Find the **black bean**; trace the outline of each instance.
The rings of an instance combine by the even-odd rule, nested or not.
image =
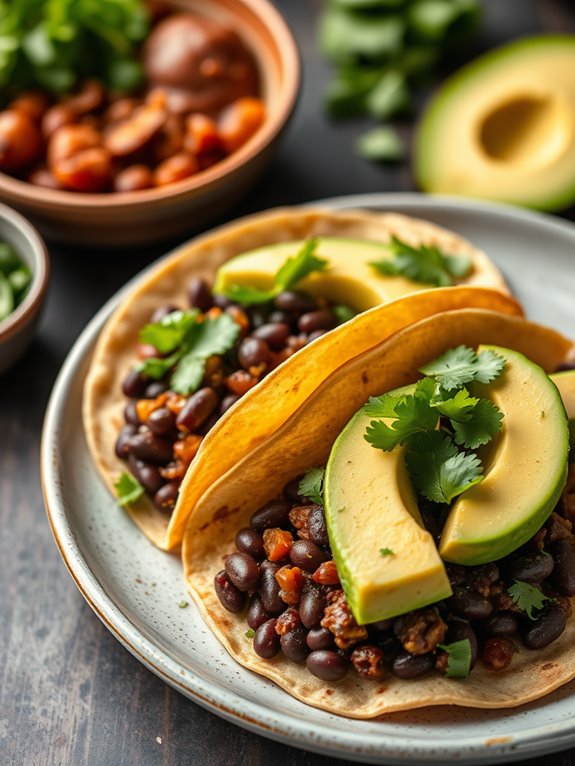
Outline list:
[[[281,613],[285,608],[285,604],[279,595],[280,591],[280,587],[275,577],[275,573],[279,567],[264,567],[262,563],[260,570],[260,585],[259,587],[261,599],[266,612],[273,615]]]
[[[158,323],[167,316],[172,313],[180,310],[177,306],[169,304],[165,304],[157,308],[152,314],[150,319],[150,323],[154,324]]]
[[[137,398],[142,396],[145,390],[149,380],[142,375],[136,369],[132,369],[127,374],[122,384],[122,390],[125,396],[133,398]]]
[[[527,624],[522,637],[524,645],[529,649],[535,650],[544,648],[557,639],[563,632],[565,628],[567,618],[565,612],[556,604],[550,604],[543,610],[535,621]]]
[[[261,562],[260,567],[260,571],[261,573],[265,572],[269,572],[275,575],[276,572],[281,568],[282,564],[278,562],[272,562],[266,558]]]
[[[471,669],[476,664],[478,656],[478,641],[475,633],[468,621],[455,618],[448,624],[447,643],[453,643],[467,639],[470,643],[471,655]]]
[[[179,428],[192,432],[204,423],[209,417],[219,403],[219,399],[215,391],[209,387],[205,387],[192,394],[177,417],[177,424]]]
[[[299,627],[282,635],[280,639],[280,644],[283,652],[287,659],[293,662],[298,663],[303,662],[309,653],[309,649],[306,642],[307,631],[303,628]]]
[[[396,655],[391,664],[391,670],[393,674],[402,679],[411,679],[422,675],[432,669],[435,664],[434,654],[430,653],[417,655],[413,655],[403,649]]]
[[[280,636],[275,632],[276,620],[272,618],[260,625],[256,630],[253,642],[253,647],[256,654],[265,659],[270,659],[277,655],[280,650]]]
[[[307,342],[309,343],[318,338],[326,334],[327,330],[314,330],[314,331],[310,333],[307,337]]]
[[[283,494],[285,499],[289,502],[295,504],[302,504],[305,500],[305,498],[299,494],[299,481],[304,477],[300,476],[293,479],[286,484],[283,489]]]
[[[306,638],[309,649],[313,651],[325,649],[331,649],[335,647],[333,634],[328,630],[324,628],[310,629]]]
[[[169,390],[169,386],[167,382],[161,381],[154,381],[147,386],[144,393],[144,398],[150,399],[154,399],[161,394]]]
[[[247,622],[250,628],[256,630],[266,621],[270,618],[265,610],[261,599],[258,594],[254,594],[250,601],[247,614]]]
[[[490,562],[477,568],[475,571],[475,576],[479,578],[486,579],[489,583],[493,584],[497,582],[500,578],[500,573],[499,568],[494,562]]]
[[[554,566],[554,561],[551,556],[543,552],[539,552],[520,556],[511,561],[508,567],[508,576],[513,579],[531,583],[540,583],[552,574]]]
[[[517,616],[513,613],[509,611],[499,611],[491,615],[483,624],[483,628],[486,634],[490,636],[508,636],[517,633],[519,629],[519,622]]]
[[[263,324],[252,333],[252,337],[265,341],[270,349],[277,351],[281,350],[285,345],[290,333],[290,325],[280,322]]]
[[[322,588],[311,587],[303,591],[300,602],[299,607],[300,618],[305,628],[314,628],[319,626],[320,622],[323,617],[326,604],[325,594]]]
[[[487,599],[483,597],[474,591],[460,586],[455,586],[453,590],[453,595],[448,601],[450,608],[459,616],[471,620],[488,618],[493,610],[493,604]]]
[[[172,459],[173,452],[172,445],[169,441],[157,436],[148,430],[146,430],[135,434],[128,440],[127,444],[129,452],[137,458],[146,462],[160,465],[164,465]]]
[[[214,305],[224,310],[233,304],[232,301],[221,294],[215,294],[212,296]]]
[[[235,544],[239,551],[251,555],[256,561],[260,561],[265,557],[265,553],[263,545],[263,538],[261,534],[248,527],[244,527],[237,532],[235,538]]]
[[[393,618],[386,619],[375,622],[368,625],[368,628],[376,633],[384,633],[388,631],[392,628],[394,620]]]
[[[257,531],[262,532],[266,529],[279,527],[280,528],[286,528],[289,524],[289,515],[290,506],[287,502],[280,500],[273,500],[264,505],[253,514],[250,520],[250,527]]]
[[[176,481],[169,481],[155,493],[153,500],[154,506],[159,510],[165,512],[171,512],[175,505],[179,491],[179,483]]]
[[[240,612],[244,608],[246,600],[246,594],[240,591],[230,580],[226,572],[222,570],[214,577],[214,585],[216,593],[223,607],[228,611],[234,613]]]
[[[349,661],[337,652],[329,650],[317,650],[311,652],[308,656],[306,662],[307,669],[315,676],[325,681],[336,681],[341,679],[346,675],[349,668]]]
[[[166,407],[161,407],[152,411],[147,419],[146,424],[151,431],[155,434],[161,436],[168,434],[174,430],[176,421],[176,417],[173,412]]]
[[[284,291],[277,296],[274,300],[274,306],[283,311],[294,312],[300,314],[313,311],[318,307],[315,299],[309,295],[305,293],[297,291]]]
[[[254,559],[246,553],[238,552],[230,555],[226,558],[225,565],[225,570],[232,583],[241,591],[251,591],[255,590],[258,584],[260,574],[258,565]]]
[[[217,409],[204,423],[203,425],[196,430],[198,434],[205,436],[215,425],[219,419],[219,413]]]
[[[236,394],[229,394],[223,398],[220,404],[219,411],[220,415],[222,415],[236,403],[240,398],[240,396]]]
[[[115,446],[115,453],[118,458],[126,460],[129,454],[128,443],[129,438],[135,434],[137,430],[137,426],[131,423],[128,423],[121,428]]]
[[[144,488],[148,494],[153,495],[158,491],[165,481],[160,474],[157,466],[149,464],[136,458],[132,453],[128,458],[128,464],[131,472]]]
[[[318,545],[324,547],[329,547],[329,541],[323,507],[316,505],[311,508],[308,518],[307,526],[311,540]]]
[[[126,423],[131,424],[138,426],[142,424],[137,411],[137,400],[133,399],[126,404],[124,411],[124,419]]]
[[[337,320],[334,314],[329,309],[322,309],[303,314],[298,321],[298,327],[299,331],[308,335],[313,332],[321,330],[325,331],[333,328],[337,325]]]
[[[312,541],[302,539],[294,542],[289,555],[293,565],[298,567],[307,572],[314,572],[318,568],[320,564],[328,559],[327,554]]]
[[[562,595],[571,597],[575,595],[575,550],[570,540],[564,539],[556,542],[553,546],[552,551],[555,562],[555,568],[553,574],[552,581],[557,591]]]
[[[266,307],[262,305],[260,306],[257,305],[252,307],[248,311],[248,313],[250,320],[251,327],[255,328],[259,328],[266,324],[268,320],[268,311]]]
[[[238,359],[240,364],[245,370],[249,370],[251,367],[255,367],[261,364],[265,364],[269,361],[270,355],[269,347],[265,341],[254,337],[248,337],[241,341],[238,353]]]
[[[285,311],[276,310],[271,313],[268,318],[268,322],[274,324],[287,324],[290,328],[292,321],[292,317],[289,312]]]
[[[205,312],[209,310],[213,304],[213,300],[211,291],[206,281],[199,277],[193,277],[188,284],[187,291],[189,305],[193,308],[198,308],[200,311]]]

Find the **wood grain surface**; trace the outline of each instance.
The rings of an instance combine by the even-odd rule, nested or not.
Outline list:
[[[298,751],[241,730],[198,707],[169,688],[137,662],[107,631],[83,600],[61,560],[44,514],[38,470],[39,444],[44,411],[54,379],[75,338],[102,303],[131,276],[175,243],[163,247],[126,253],[105,253],[51,246],[53,274],[48,306],[37,338],[26,358],[0,381],[0,766],[222,766],[226,765],[327,766],[335,760]],[[408,166],[386,169],[368,164],[353,155],[350,145],[363,126],[360,122],[329,124],[320,105],[330,71],[317,52],[314,27],[320,0],[282,0],[278,3],[297,35],[305,70],[305,83],[298,110],[276,160],[257,190],[229,215],[342,194],[413,189]],[[511,38],[542,30],[575,31],[575,10],[569,0],[484,0],[486,13],[481,37],[468,56]],[[575,751],[524,762],[524,766],[575,766]],[[408,138],[410,127],[402,128]]]

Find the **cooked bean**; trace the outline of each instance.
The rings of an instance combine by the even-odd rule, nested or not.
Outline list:
[[[301,476],[291,480],[284,486],[283,490],[283,494],[286,500],[292,503],[297,503],[301,504],[305,500],[299,493],[299,484],[302,478]]]
[[[324,628],[309,629],[306,639],[307,644],[310,650],[315,651],[319,650],[332,649],[334,648],[334,636],[330,631]]]
[[[430,670],[434,667],[435,662],[433,653],[413,655],[402,649],[396,656],[391,663],[391,670],[393,674],[402,679],[411,679],[422,675]]]
[[[104,122],[107,124],[115,123],[127,120],[134,112],[141,102],[134,98],[123,97],[111,103],[104,113]]]
[[[162,127],[167,117],[167,111],[159,105],[153,104],[144,104],[133,112],[128,118],[110,126],[104,136],[104,144],[110,153],[115,157],[126,157],[142,149]]]
[[[251,556],[257,561],[261,560],[265,557],[265,553],[263,545],[263,539],[261,534],[248,527],[244,527],[237,532],[235,538],[235,544],[238,550]]]
[[[322,330],[325,331],[333,328],[337,325],[337,320],[334,314],[328,309],[322,309],[303,314],[298,321],[298,328],[300,332],[307,334]]]
[[[128,464],[131,472],[144,488],[148,494],[153,496],[160,488],[163,485],[164,481],[159,472],[157,466],[149,464],[136,458],[132,453],[128,457]]]
[[[256,531],[263,532],[264,530],[279,527],[285,527],[289,526],[289,515],[290,506],[287,502],[280,500],[272,500],[263,506],[254,513],[250,520],[250,527]]]
[[[246,371],[244,370],[235,370],[226,380],[226,387],[233,393],[242,396],[257,384],[258,379]]]
[[[302,623],[307,628],[314,628],[319,626],[320,622],[323,617],[326,604],[326,599],[322,588],[308,588],[302,594],[299,606],[299,612]]]
[[[484,622],[483,627],[488,636],[507,636],[515,634],[519,629],[519,622],[516,615],[509,611],[498,611],[493,614]]]
[[[114,191],[124,193],[142,190],[150,188],[154,186],[152,171],[146,165],[140,164],[134,164],[120,171],[114,178]]]
[[[455,618],[448,624],[447,643],[453,643],[467,639],[470,643],[471,655],[471,668],[473,668],[477,661],[479,648],[476,635],[472,627],[467,621]]]
[[[519,580],[531,583],[540,583],[552,574],[554,566],[554,561],[551,556],[543,552],[523,555],[510,562],[508,569],[508,574],[511,579]]]
[[[171,512],[173,509],[177,500],[179,489],[179,483],[176,481],[169,481],[154,494],[153,503],[157,510]]]
[[[275,577],[275,572],[279,569],[278,565],[274,568],[268,566],[264,566],[265,562],[260,566],[260,594],[264,608],[270,614],[278,614],[285,610],[285,604],[279,595],[280,591],[280,587]]]
[[[307,342],[310,343],[314,340],[326,334],[327,330],[315,330],[309,334],[307,338]]]
[[[241,591],[251,591],[255,590],[258,584],[260,575],[259,568],[255,560],[248,553],[238,552],[230,555],[226,558],[225,565],[225,570],[232,583]]]
[[[112,168],[111,157],[104,147],[96,147],[91,149],[85,149],[66,159],[54,162],[51,166],[51,170],[58,182],[66,189],[72,191],[91,193],[104,191],[110,184],[112,176]]]
[[[213,298],[209,287],[206,281],[199,277],[195,277],[188,282],[187,292],[188,300],[190,307],[197,308],[203,312],[207,312],[213,305]]]
[[[265,610],[260,596],[256,593],[251,597],[246,618],[248,624],[251,629],[256,630],[271,617],[265,612]]]
[[[255,367],[262,364],[266,365],[269,360],[269,348],[264,340],[253,337],[248,337],[241,341],[239,348],[238,358],[241,365],[244,369],[249,371],[251,367]]]
[[[276,620],[272,618],[261,624],[256,630],[253,642],[253,649],[257,655],[265,659],[270,659],[277,655],[280,650],[280,636],[275,632]]]
[[[293,320],[292,315],[288,311],[280,310],[275,310],[269,314],[268,318],[268,322],[274,324],[285,324],[290,328]]]
[[[231,581],[225,570],[221,570],[214,578],[214,583],[215,591],[223,607],[228,611],[234,613],[240,612],[244,608],[246,599],[246,594],[240,591]]]
[[[349,661],[337,652],[329,650],[317,650],[311,652],[308,656],[306,662],[307,669],[314,675],[322,680],[330,682],[342,679],[347,673],[349,666]]]
[[[129,453],[128,444],[129,438],[135,434],[137,430],[137,426],[132,423],[128,423],[121,428],[115,446],[115,454],[121,459],[127,459]]]
[[[127,423],[132,424],[138,426],[142,424],[137,411],[137,400],[133,399],[132,398],[124,408],[124,418]]]
[[[71,108],[63,104],[56,104],[49,108],[42,117],[41,126],[42,133],[45,139],[49,139],[55,132],[64,126],[73,124],[77,122],[79,116]]]
[[[555,561],[555,567],[552,579],[554,585],[557,591],[562,595],[571,597],[575,595],[575,549],[569,539],[563,539],[556,542],[553,546],[553,554]]]
[[[219,410],[221,416],[236,403],[240,398],[237,394],[229,394],[223,398],[220,404]]]
[[[243,97],[234,101],[223,110],[218,119],[218,132],[225,150],[229,154],[240,148],[258,129],[264,121],[266,112],[264,103],[259,99],[251,97]]]
[[[219,419],[219,414],[217,410],[208,419],[197,431],[200,434],[205,436],[208,432],[212,429]]]
[[[36,161],[40,158],[42,143],[40,132],[35,122],[24,111],[6,110],[0,113],[0,170],[10,172],[19,171]]]
[[[24,92],[11,102],[9,106],[10,109],[23,112],[34,121],[39,121],[48,107],[49,100],[47,94],[42,91],[28,91]]]
[[[265,341],[270,349],[276,351],[281,350],[285,345],[291,331],[288,324],[281,322],[272,323],[268,322],[256,328],[252,334],[252,337]]]
[[[300,627],[286,633],[280,637],[280,642],[281,648],[286,658],[293,662],[298,663],[303,662],[309,653],[309,649],[306,642],[307,631]]]
[[[488,618],[493,610],[493,604],[489,600],[482,597],[474,591],[457,585],[453,590],[453,596],[449,599],[448,603],[452,610],[459,616],[471,620]]]
[[[204,423],[209,417],[219,403],[219,399],[215,391],[209,387],[204,387],[196,392],[190,397],[177,417],[177,424],[179,428],[192,432]]]
[[[535,621],[526,626],[526,630],[523,634],[523,642],[526,647],[533,650],[541,649],[547,646],[557,639],[563,632],[565,628],[567,618],[565,612],[557,604],[549,604],[540,614]]]
[[[155,399],[161,394],[169,390],[169,386],[167,382],[161,381],[154,381],[146,387],[144,394],[144,398],[149,399]]]
[[[494,637],[486,640],[482,648],[482,659],[484,664],[490,669],[496,671],[501,671],[507,669],[511,663],[514,651],[514,645],[510,639],[505,637]]]
[[[326,553],[314,543],[310,540],[296,540],[294,543],[290,552],[290,559],[294,565],[299,567],[305,571],[314,572],[322,562],[326,561],[328,557]]]
[[[151,145],[151,153],[155,162],[162,162],[181,152],[184,148],[185,132],[183,118],[179,115],[169,113],[164,124],[158,133],[153,139]]]
[[[77,92],[67,97],[65,101],[65,106],[69,108],[75,113],[79,115],[84,115],[98,109],[103,105],[106,95],[104,87],[100,81],[93,79],[89,79],[84,81]]]
[[[163,436],[170,433],[175,428],[176,418],[173,412],[166,407],[161,407],[152,411],[146,422],[146,424],[151,431],[156,435]]]
[[[301,314],[313,311],[317,309],[317,304],[314,298],[305,293],[294,291],[282,291],[274,300],[274,306],[281,311],[294,312]]]
[[[128,441],[128,451],[137,458],[146,462],[158,465],[164,465],[172,459],[173,450],[170,442],[157,436],[150,431],[145,431],[134,434]]]
[[[388,631],[393,627],[394,619],[392,618],[388,618],[369,624],[369,630],[378,633],[384,633]]]
[[[269,311],[265,305],[256,305],[248,308],[248,313],[251,327],[255,329],[261,327],[267,323]],[[267,340],[264,336],[263,340]],[[254,337],[257,337],[254,332]]]
[[[165,160],[158,165],[154,172],[154,182],[156,186],[164,186],[186,178],[196,174],[199,170],[198,162],[194,156],[184,152],[180,152]]]
[[[142,396],[149,381],[135,369],[131,369],[124,379],[122,385],[122,390],[125,396],[132,398],[137,398]]]
[[[310,539],[315,543],[320,546],[329,548],[329,540],[323,507],[316,505],[311,508],[309,516],[308,515],[307,529]]]
[[[186,121],[186,127],[185,146],[186,150],[195,155],[209,153],[222,150],[222,142],[218,132],[217,124],[212,118],[204,114],[198,112],[189,116]]]

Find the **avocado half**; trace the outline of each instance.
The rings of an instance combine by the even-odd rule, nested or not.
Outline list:
[[[419,124],[415,142],[414,171],[419,187],[428,192],[485,198],[550,211],[562,209],[575,201],[575,36],[551,35],[526,38],[489,52],[462,68],[445,83],[430,101]]]

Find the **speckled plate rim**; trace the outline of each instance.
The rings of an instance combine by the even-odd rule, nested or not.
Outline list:
[[[41,471],[42,487],[48,519],[58,548],[71,575],[84,598],[113,635],[144,665],[168,684],[205,708],[246,729],[289,745],[331,756],[366,762],[395,764],[456,762],[469,764],[511,761],[557,751],[575,744],[575,722],[552,722],[520,732],[509,731],[509,736],[487,739],[483,736],[458,738],[448,745],[430,741],[416,741],[387,733],[367,741],[365,735],[347,730],[329,728],[277,711],[242,698],[222,687],[206,681],[190,667],[180,664],[141,633],[103,589],[80,550],[74,530],[66,514],[65,492],[57,459],[61,427],[67,401],[67,394],[84,362],[88,359],[99,331],[114,308],[156,264],[152,264],[132,279],[101,308],[76,341],[57,378],[45,415],[41,447]],[[519,225],[528,223],[572,238],[575,250],[575,225],[546,215],[503,205],[456,198],[407,193],[351,195],[312,203],[334,209],[355,208],[392,209],[417,216],[422,208],[446,212],[482,213],[513,221]]]

